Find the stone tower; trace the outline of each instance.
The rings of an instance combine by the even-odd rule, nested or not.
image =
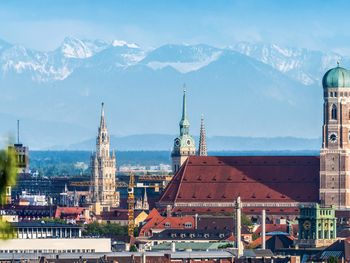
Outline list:
[[[91,177],[90,198],[93,203],[99,203],[102,208],[107,210],[111,207],[119,207],[119,194],[116,190],[116,184],[115,180],[116,174],[116,159],[114,150],[112,156],[110,153],[110,136],[109,136],[105,120],[104,111],[104,105],[102,102],[102,109],[101,114],[100,125],[98,131],[98,135],[96,141],[96,152],[92,154],[91,159]]]
[[[320,154],[320,200],[323,205],[334,205],[337,210],[346,209],[350,208],[350,169],[349,165],[350,143],[350,72],[338,65],[336,68],[330,69],[324,76],[322,81],[324,94],[323,115],[322,147]]]
[[[207,156],[207,152],[206,137],[205,127],[204,123],[204,119],[203,114],[201,118],[200,134],[199,141],[198,156]]]
[[[183,99],[182,116],[181,120],[179,124],[180,130],[180,134],[176,139],[175,137],[173,149],[171,156],[172,158],[172,168],[174,175],[178,171],[182,164],[184,163],[188,156],[196,155],[196,151],[195,142],[193,138],[189,133],[189,129],[190,125],[189,121],[187,117],[186,104],[186,92],[184,89],[183,95]]]

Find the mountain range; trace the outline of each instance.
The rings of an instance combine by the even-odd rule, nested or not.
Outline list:
[[[315,51],[301,48],[279,46],[275,44],[239,42],[227,47],[215,47],[203,44],[196,45],[168,44],[155,48],[142,48],[140,45],[119,40],[108,42],[101,40],[83,40],[67,36],[57,49],[47,52],[34,50],[0,40],[0,115],[1,119],[0,134],[5,136],[10,132],[14,133],[17,118],[21,120],[21,140],[34,149],[68,148],[72,149],[72,145],[80,145],[96,135],[100,111],[100,102],[105,101],[108,127],[111,133],[117,137],[126,137],[133,134],[175,134],[178,130],[178,126],[181,110],[182,85],[186,82],[189,118],[191,122],[191,133],[197,135],[199,131],[200,114],[204,113],[208,133],[211,137],[222,136],[271,138],[278,137],[319,138],[321,133],[322,105],[322,90],[320,81],[325,71],[340,61],[342,65],[350,65],[350,59],[334,52]],[[171,140],[165,150],[171,147]]]

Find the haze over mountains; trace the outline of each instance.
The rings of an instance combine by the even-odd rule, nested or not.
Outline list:
[[[219,48],[206,45],[165,45],[148,50],[137,44],[118,40],[109,43],[99,40],[83,40],[67,37],[57,49],[50,52],[36,51],[0,40],[0,116],[1,120],[0,135],[7,135],[9,131],[15,132],[17,118],[21,120],[21,140],[34,149],[86,149],[86,142],[93,143],[99,121],[100,104],[103,100],[106,105],[107,125],[112,135],[130,140],[130,135],[139,134],[138,140],[134,138],[130,150],[139,145],[145,146],[139,150],[169,149],[173,145],[170,139],[167,148],[162,136],[152,136],[156,134],[177,134],[181,110],[182,84],[186,83],[188,94],[188,111],[191,124],[191,133],[197,135],[199,131],[200,115],[204,113],[209,137],[222,136],[240,136],[242,145],[246,145],[243,138],[258,137],[282,137],[319,138],[321,133],[322,91],[320,80],[327,69],[335,66],[339,59],[342,65],[350,65],[350,59],[331,52],[312,51],[307,49],[282,47],[272,44],[239,42],[229,47]],[[212,150],[222,150],[220,143],[213,140]],[[231,150],[240,146],[227,144],[227,150]],[[122,149],[129,150],[126,144],[119,140]],[[285,145],[287,150],[294,145],[289,139],[290,143]],[[267,148],[272,142],[264,139]],[[305,149],[311,146],[305,142]],[[150,135],[154,139],[149,143]],[[143,144],[143,140],[149,141]]]

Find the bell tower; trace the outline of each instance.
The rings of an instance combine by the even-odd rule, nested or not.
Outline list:
[[[350,148],[350,73],[347,69],[340,67],[338,62],[338,67],[328,70],[322,80],[324,94],[323,113],[323,119],[322,146],[320,154],[320,200],[323,205],[334,205],[337,210],[346,209],[350,208],[350,168],[349,164]]]
[[[174,174],[179,170],[182,164],[186,161],[187,157],[192,155],[196,155],[196,151],[195,142],[193,138],[189,133],[189,129],[190,125],[189,121],[187,117],[186,102],[186,91],[184,88],[183,97],[182,117],[179,124],[180,130],[180,135],[174,140],[174,144],[171,156],[172,158],[172,169]]]

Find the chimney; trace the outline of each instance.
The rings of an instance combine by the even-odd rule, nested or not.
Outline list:
[[[167,205],[166,210],[166,217],[171,217],[171,206],[169,205]]]
[[[266,249],[266,212],[264,208],[262,211],[262,249]]]

